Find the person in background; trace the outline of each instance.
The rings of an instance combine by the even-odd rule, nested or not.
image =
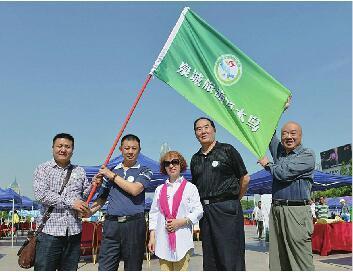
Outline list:
[[[257,219],[257,213],[259,209],[258,207],[258,203],[257,203],[254,208],[254,209],[252,213],[252,217],[255,222],[255,223],[257,227],[256,217]]]
[[[326,198],[324,196],[320,196],[319,200],[319,204],[317,205],[315,211],[317,220],[318,219],[328,219],[329,217],[328,213],[329,211],[328,205],[326,203]]]
[[[258,237],[259,241],[260,240],[262,239],[262,235],[264,227],[264,216],[263,211],[261,207],[261,201],[259,201],[257,207],[256,206],[257,210],[255,214],[254,214],[256,222]]]
[[[14,210],[13,219],[15,230],[16,233],[19,229],[20,222],[20,218],[18,214],[17,210]]]
[[[315,208],[316,207],[314,199],[311,199],[309,204],[310,204],[311,211],[313,220],[314,222],[316,221],[316,217]]]
[[[148,245],[149,250],[156,255],[159,259],[161,270],[175,271],[188,270],[188,266],[191,254],[191,249],[194,248],[192,226],[200,220],[203,214],[203,210],[198,191],[195,185],[187,181],[181,174],[188,167],[184,158],[178,151],[169,151],[161,158],[160,165],[160,172],[169,176],[165,183],[157,187],[154,196],[149,215],[149,223],[150,237]]]
[[[345,200],[342,198],[341,200],[340,198],[341,209],[340,213],[340,217],[346,222],[350,222],[350,214],[348,205],[347,205]]]

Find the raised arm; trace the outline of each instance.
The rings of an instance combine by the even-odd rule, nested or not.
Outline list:
[[[307,149],[300,154],[290,160],[283,160],[273,164],[269,163],[265,168],[267,167],[276,180],[285,182],[290,181],[307,174],[311,172],[315,169],[315,156],[312,151]]]

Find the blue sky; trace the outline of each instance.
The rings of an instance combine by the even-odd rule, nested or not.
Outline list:
[[[303,143],[315,151],[319,163],[319,152],[352,142],[352,2],[175,2],[107,2],[103,3],[91,2],[0,2],[0,141],[1,145],[0,166],[0,188],[7,187],[16,177],[23,193],[33,198],[32,185],[32,173],[38,164],[50,159],[52,139],[55,134],[61,132],[71,133],[76,140],[73,162],[82,165],[97,165],[103,162],[137,94],[184,6],[188,6],[285,86],[293,92],[292,105],[281,118],[279,126],[292,119],[303,125]],[[161,146],[165,141],[174,149],[179,150],[189,160],[199,147],[192,128],[194,119],[204,114],[164,83],[154,78],[148,86],[125,131],[140,136],[142,143],[142,153],[158,161]],[[217,139],[234,145],[240,152],[250,173],[262,169],[256,164],[257,159],[229,133],[218,125]],[[112,157],[120,154],[117,149]]]

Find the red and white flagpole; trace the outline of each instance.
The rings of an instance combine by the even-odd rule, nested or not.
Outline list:
[[[152,73],[149,73],[143,85],[136,98],[134,103],[129,112],[125,120],[123,125],[120,130],[117,136],[103,165],[106,166],[110,160],[113,153],[120,139],[120,138],[124,131],[141,97],[148,84],[152,77]],[[94,185],[93,186],[89,195],[86,202],[87,204],[90,202],[96,191],[97,187],[98,186]]]
[[[166,43],[163,47],[153,66],[144,83],[126,119],[116,138],[112,147],[103,165],[107,165],[125,128],[142,95],[147,85],[151,79],[154,72],[158,67],[164,58],[170,47],[184,19],[186,13],[188,12],[189,8],[187,7],[183,9],[183,10],[177,22],[169,36]],[[91,200],[96,190],[96,186],[93,186],[89,196],[86,202],[88,204]]]

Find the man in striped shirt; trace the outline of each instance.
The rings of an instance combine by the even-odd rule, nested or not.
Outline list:
[[[316,206],[316,215],[317,219],[328,219],[328,205],[326,205],[326,200],[324,196],[321,196],[319,200],[319,205]]]
[[[87,205],[83,200],[90,192],[91,186],[86,177],[84,169],[76,165],[72,165],[73,169],[69,179],[61,195],[59,193],[68,171],[71,164],[70,160],[72,156],[74,148],[74,139],[70,134],[60,133],[53,138],[53,159],[38,166],[35,171],[33,185],[35,198],[42,204],[41,213],[42,217],[51,205],[54,209],[40,234],[37,239],[36,256],[34,270],[39,271],[48,271],[63,270],[70,271],[77,270],[80,256],[81,224],[80,214],[90,213]]]

